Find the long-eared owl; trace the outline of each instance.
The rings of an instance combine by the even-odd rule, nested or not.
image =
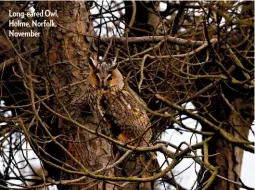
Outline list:
[[[141,99],[135,94],[126,89],[122,74],[120,72],[117,67],[119,65],[113,61],[109,62],[98,62],[95,58],[90,57],[89,61],[90,69],[90,73],[88,79],[90,85],[92,90],[89,96],[90,106],[94,116],[105,126],[111,131],[111,135],[116,139],[122,142],[127,142],[131,141],[130,145],[148,146],[150,141],[152,137],[151,124],[146,112],[146,111],[142,105],[143,103]]]

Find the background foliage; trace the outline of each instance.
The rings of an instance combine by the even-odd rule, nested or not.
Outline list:
[[[1,188],[19,184],[20,188],[27,189],[33,186],[39,188],[55,184],[60,189],[134,189],[143,181],[155,181],[165,188],[186,189],[176,182],[174,169],[177,164],[182,164],[182,160],[187,157],[192,158],[201,168],[197,175],[197,180],[192,189],[237,189],[241,187],[249,189],[240,179],[243,151],[254,152],[254,143],[247,139],[254,117],[254,5],[252,1],[187,2],[93,1],[86,2],[14,2],[0,2],[0,39],[1,103],[1,155],[2,161]],[[146,103],[146,110],[151,120],[154,133],[151,150],[161,152],[164,156],[165,168],[153,175],[146,178],[140,176],[130,177],[114,173],[119,163],[112,151],[112,145],[120,143],[97,131],[91,119],[92,115],[86,99],[87,87],[86,79],[89,72],[87,60],[93,54],[104,59],[117,57],[120,69],[129,85]],[[6,34],[10,29],[8,11],[31,11],[32,7],[37,11],[48,9],[58,11],[59,18],[53,18],[58,25],[57,29],[47,28],[29,28],[42,32],[41,38],[11,38]],[[181,133],[192,133],[192,137],[202,136],[202,141],[195,144],[184,142],[177,146],[171,142],[161,141],[160,136],[168,129],[174,129]],[[201,129],[187,125],[185,119],[192,119],[203,127]],[[40,167],[36,167],[31,164],[34,158],[30,149],[30,145],[39,160]],[[12,28],[18,31],[26,31],[28,28]],[[16,161],[17,154],[21,154],[21,161]],[[192,103],[193,107],[186,107],[186,103]],[[198,149],[202,151],[202,156],[197,153]],[[29,17],[22,20],[30,22]],[[28,175],[24,170],[30,170]],[[137,151],[149,151],[141,149]]]

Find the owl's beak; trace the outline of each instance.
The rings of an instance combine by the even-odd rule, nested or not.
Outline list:
[[[101,89],[103,89],[105,91],[109,89],[107,82],[108,81],[102,81],[101,85]]]
[[[109,90],[108,86],[102,84],[101,87],[103,93]]]

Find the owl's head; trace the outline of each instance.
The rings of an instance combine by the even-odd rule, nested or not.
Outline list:
[[[88,78],[89,83],[94,87],[98,89],[101,89],[105,91],[113,89],[122,89],[124,85],[123,77],[119,70],[117,69],[118,65],[115,61],[105,62],[99,62],[95,59],[91,57],[89,59],[90,70],[90,74]]]

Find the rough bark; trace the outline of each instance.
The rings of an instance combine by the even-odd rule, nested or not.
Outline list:
[[[214,166],[218,166],[218,174],[226,179],[224,179],[217,177],[213,180],[211,185],[210,185],[209,189],[221,189],[236,190],[241,187],[230,182],[236,182],[241,183],[240,178],[242,162],[243,158],[244,148],[239,146],[233,142],[229,142],[220,135],[215,135],[212,141],[208,142],[208,155],[216,155],[209,158],[209,162]],[[247,140],[254,117],[253,112],[254,112],[253,101],[254,99],[252,95],[246,99],[241,98],[237,98],[231,102],[230,106],[233,109],[228,112],[230,113],[225,114],[226,122],[220,127],[223,129],[234,137],[240,139]],[[202,168],[201,171],[201,177],[200,186],[207,181],[212,176]],[[202,124],[203,130],[207,131],[211,131],[211,128],[205,124]],[[226,106],[221,108],[222,109],[226,110],[230,107]],[[221,104],[222,102],[220,100],[215,104]],[[214,108],[210,108],[215,111],[215,106]],[[215,116],[217,114],[211,114]]]
[[[45,54],[45,65],[48,69],[48,76],[55,94],[54,103],[54,110],[63,115],[79,122],[90,129],[95,130],[96,126],[88,123],[87,119],[89,116],[85,114],[88,103],[86,97],[87,87],[86,79],[88,75],[88,70],[87,59],[90,52],[90,41],[86,41],[89,36],[94,36],[93,28],[89,16],[89,11],[84,2],[51,2],[50,4],[43,2],[38,5],[38,10],[46,9],[57,10],[59,17],[55,19],[59,26],[57,29],[46,29],[43,31],[45,46],[44,52]],[[64,162],[79,170],[83,170],[81,165],[91,171],[98,170],[108,163],[111,157],[111,151],[109,143],[105,140],[97,137],[63,119],[58,118],[58,124],[57,126],[59,134],[63,134],[64,138],[60,141],[74,158],[78,160],[79,164],[66,154],[65,155]],[[103,186],[99,181],[95,181],[92,179],[78,181],[85,184],[77,185],[74,184],[63,187],[62,185],[61,189],[79,189],[83,188],[90,189],[99,189]],[[76,179],[78,175],[69,174],[67,179]],[[63,179],[64,173],[61,178]]]
[[[159,2],[131,2],[125,1],[126,11],[125,20],[127,29],[124,36],[179,35],[187,40],[198,40],[199,44],[190,43],[189,48],[183,44],[175,45],[174,40],[168,41],[160,38],[154,43],[150,38],[149,42],[126,44],[118,46],[119,56],[123,60],[120,66],[124,75],[129,77],[130,86],[148,103],[148,108],[152,109],[150,114],[156,136],[166,129],[172,127],[172,121],[183,127],[182,123],[174,120],[177,115],[185,115],[185,111],[172,108],[154,96],[159,93],[166,99],[179,105],[192,100],[198,113],[202,118],[197,120],[203,125],[203,133],[214,137],[208,143],[208,155],[218,154],[209,158],[210,166],[205,169],[217,169],[217,174],[238,183],[240,175],[243,153],[247,146],[241,143],[230,142],[219,131],[201,120],[205,119],[222,129],[237,140],[247,140],[249,129],[254,118],[252,82],[253,78],[253,66],[249,63],[253,61],[253,30],[249,18],[255,15],[250,8],[252,3],[243,2],[246,7],[238,20],[227,20],[225,27],[218,28],[214,17],[221,17],[220,10],[231,8],[231,3],[216,4],[212,3],[204,4],[203,8],[216,26],[208,26],[209,19],[203,21],[188,15],[188,8],[200,9],[199,5],[194,5],[187,3],[168,3],[165,12],[159,12]],[[87,131],[98,128],[93,124],[92,115],[89,111],[86,95],[87,88],[86,79],[89,71],[87,63],[87,59],[92,50],[94,33],[88,10],[90,5],[86,2],[36,2],[35,7],[37,11],[48,9],[58,11],[58,17],[53,19],[58,23],[58,28],[43,28],[41,41],[32,39],[11,38],[14,48],[1,30],[0,34],[1,78],[3,83],[1,96],[13,114],[13,118],[4,120],[11,126],[6,131],[16,129],[15,122],[19,124],[17,129],[23,132],[36,153],[42,160],[48,172],[48,179],[52,178],[59,183],[59,189],[113,189],[113,185],[104,180],[100,180],[87,176],[86,170],[95,171],[103,168],[113,161],[111,143]],[[208,171],[200,182],[209,189],[237,189],[238,186],[217,177],[209,185],[208,180],[212,175]],[[12,9],[17,11],[24,10],[24,3],[8,2],[1,2],[0,13],[0,26],[6,29],[8,9]],[[142,189],[138,183],[129,183],[123,187],[115,187],[115,189]],[[111,169],[96,174],[125,176],[115,173]],[[173,117],[161,117],[152,110],[159,110],[160,115],[173,113]],[[101,44],[99,54],[103,54],[109,45]],[[236,30],[228,31],[234,21],[238,26]],[[166,21],[163,17],[171,14],[173,19]],[[217,46],[208,42],[215,37]],[[249,38],[242,41],[243,36],[239,34],[245,33]],[[114,44],[110,49],[113,58],[115,49]],[[233,51],[225,47],[232,42]],[[186,27],[187,32],[179,32],[182,27]],[[6,135],[1,126],[1,134]],[[178,186],[173,178],[172,184]],[[74,180],[83,176],[78,182]],[[200,49],[193,51],[198,45]],[[198,33],[192,33],[194,29]],[[225,17],[229,16],[226,11]],[[201,170],[201,175],[205,170]]]

